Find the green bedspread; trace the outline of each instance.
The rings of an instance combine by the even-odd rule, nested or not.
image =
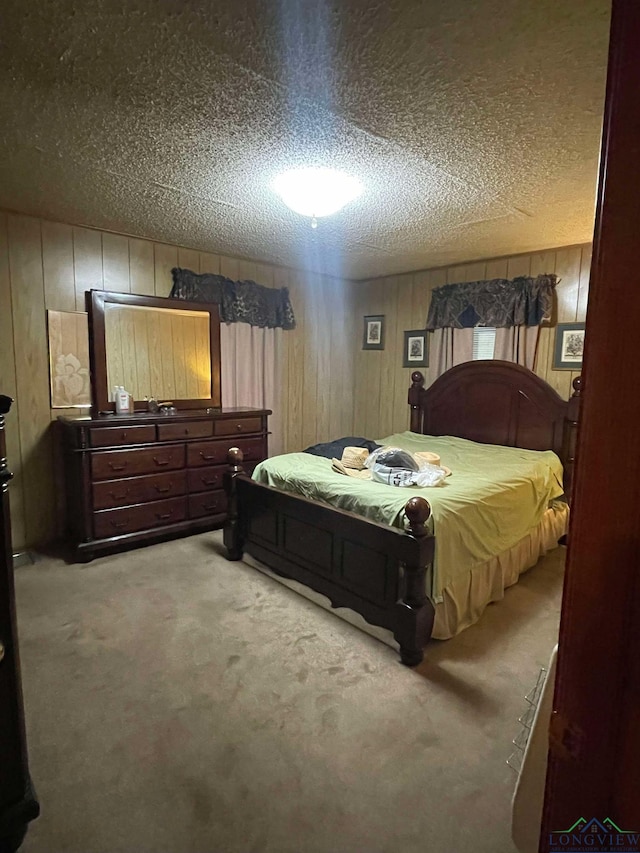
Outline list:
[[[259,482],[354,512],[376,521],[399,527],[407,525],[403,510],[408,498],[422,494],[432,507],[431,529],[436,535],[435,561],[431,581],[431,597],[437,603],[441,598],[441,591],[455,579],[475,566],[512,547],[538,525],[551,500],[562,495],[562,464],[553,451],[534,451],[482,444],[455,437],[430,437],[407,431],[375,440],[380,444],[397,446],[412,452],[426,450],[439,453],[442,464],[453,471],[443,486],[429,488],[403,488],[355,479],[333,471],[330,459],[299,452],[270,458],[256,467],[252,477]]]

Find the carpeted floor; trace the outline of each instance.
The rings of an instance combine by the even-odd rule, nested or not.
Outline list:
[[[506,593],[505,601],[489,607],[480,623],[450,641],[430,644],[425,662],[414,671],[399,664],[395,651],[243,564],[229,563],[221,555],[221,534],[208,534],[106,557],[82,567],[46,557],[15,572],[31,770],[43,809],[22,847],[25,853],[118,853],[122,851],[277,853],[510,853],[510,801],[516,775],[506,764],[526,693],[549,658],[558,630],[564,549],[553,551]]]

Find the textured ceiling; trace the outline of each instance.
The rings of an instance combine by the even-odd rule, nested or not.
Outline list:
[[[57,219],[233,255],[310,268],[349,278],[361,278],[591,240],[607,54],[610,0],[368,0],[174,0],[3,0],[0,10],[0,206]],[[312,231],[307,221],[287,209],[268,186],[282,168],[309,164],[338,166],[361,179],[366,189],[359,199]]]

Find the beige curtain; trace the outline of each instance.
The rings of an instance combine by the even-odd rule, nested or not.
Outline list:
[[[540,326],[527,326],[522,325],[506,328],[496,328],[494,358],[514,362],[528,368],[533,371],[537,353]]]
[[[273,413],[269,419],[269,455],[274,456],[282,452],[281,412],[279,402],[279,383],[276,378],[280,360],[283,329],[262,328],[245,323],[221,323],[221,378],[223,407],[254,407],[271,409]]]
[[[473,350],[473,328],[457,329],[447,327],[438,329],[433,332],[432,351],[434,356],[435,378],[457,364],[472,360]]]

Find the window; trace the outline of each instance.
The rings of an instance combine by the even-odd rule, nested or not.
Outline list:
[[[496,328],[492,327],[476,326],[473,330],[473,341],[472,360],[493,359],[494,355]]]

